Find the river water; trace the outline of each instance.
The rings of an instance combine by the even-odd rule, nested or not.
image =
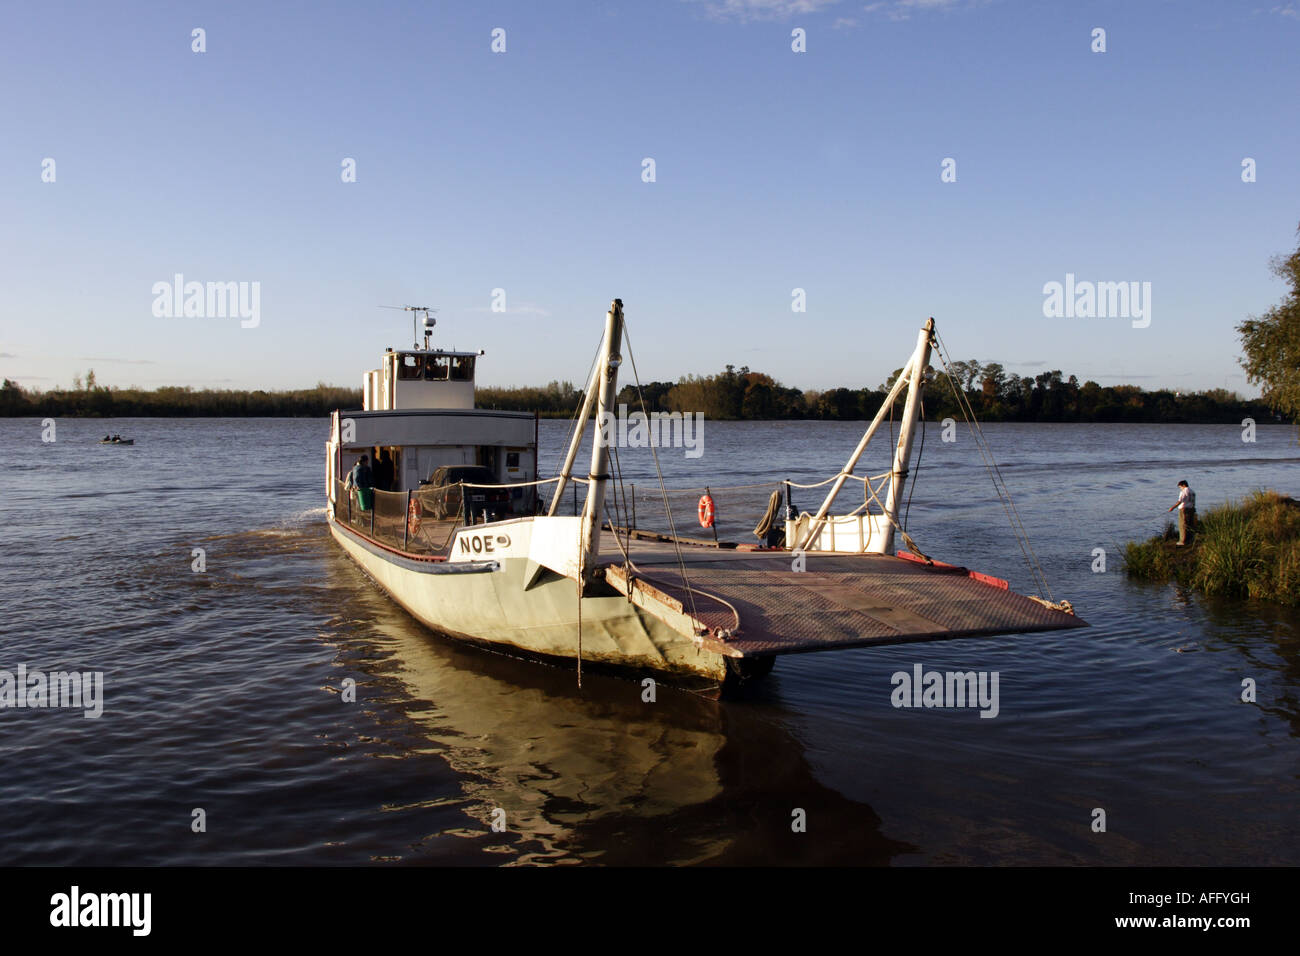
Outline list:
[[[1300,859],[1296,777],[1300,771],[1300,614],[1264,604],[1220,601],[1124,579],[1117,546],[1160,530],[1180,477],[1189,479],[1203,509],[1261,486],[1298,494],[1295,430],[1263,426],[1250,444],[1237,426],[991,425],[984,428],[1055,596],[1070,599],[1090,629],[806,655],[782,659],[767,680],[737,699],[714,702],[665,687],[647,704],[636,681],[588,673],[579,691],[572,671],[469,648],[428,632],[388,600],[339,550],[324,527],[323,420],[67,420],[47,443],[36,420],[0,420],[0,669],[103,671],[103,716],[58,709],[0,709],[0,863],[15,864],[715,863],[1020,864],[1296,864]],[[724,537],[747,541],[765,490],[729,493],[727,487],[787,478],[807,482],[833,474],[858,440],[861,423],[706,423],[702,458],[660,449],[669,486],[715,488]],[[949,442],[930,424],[907,527],[927,553],[1034,588],[969,431]],[[999,672],[1000,713],[893,707],[891,674],[923,669]],[[622,474],[641,491],[655,483],[648,453],[621,451]],[[556,467],[566,423],[542,422],[543,469]],[[107,429],[137,438],[133,448],[96,445]],[[801,491],[795,503],[812,510],[821,492]],[[1257,685],[1257,702],[1241,701],[1245,678]],[[355,680],[355,703],[339,691]]]

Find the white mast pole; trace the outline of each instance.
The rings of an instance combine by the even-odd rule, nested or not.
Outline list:
[[[608,479],[609,452],[602,426],[608,421],[608,415],[616,397],[617,374],[621,361],[621,347],[623,324],[622,299],[614,299],[607,314],[602,356],[597,368],[598,388],[597,412],[588,489],[581,525],[581,550],[579,571],[583,587],[588,583],[598,554],[603,500]]]
[[[928,368],[935,321],[930,317],[919,333],[917,347],[912,360],[911,377],[885,507],[887,522],[884,532],[884,554],[891,554],[894,549],[894,537],[900,503],[909,469],[911,451],[924,385],[925,372]]]

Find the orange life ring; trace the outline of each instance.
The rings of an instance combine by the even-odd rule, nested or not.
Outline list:
[[[418,499],[412,498],[409,503],[408,508],[407,527],[410,536],[415,536],[419,531],[421,524],[422,511],[420,503]]]
[[[698,519],[701,527],[708,528],[713,526],[715,518],[715,503],[710,494],[706,494],[699,499],[698,512]]]

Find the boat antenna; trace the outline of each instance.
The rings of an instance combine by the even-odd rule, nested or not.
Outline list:
[[[405,305],[400,307],[383,305],[379,307],[412,312],[414,348],[418,350],[421,346],[418,340],[418,330],[419,326],[418,315],[422,312],[425,339],[423,349],[428,352],[430,346],[430,338],[432,334],[432,330],[436,324],[436,319],[432,316],[440,310],[434,308]]]

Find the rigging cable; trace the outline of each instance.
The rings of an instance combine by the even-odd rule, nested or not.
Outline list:
[[[919,402],[921,430],[921,442],[916,461],[916,466],[912,473],[912,479],[907,498],[902,526],[906,530],[910,513],[910,506],[923,456],[926,437],[926,422],[924,401],[922,397]]]
[[[976,440],[976,446],[1005,511],[1032,577],[1043,590],[1049,601],[1056,602],[1045,574],[1029,541],[1029,537],[1003,478],[968,400],[954,380],[950,370],[952,364],[945,345],[936,328],[934,333],[938,352],[944,367],[944,375],[953,390],[964,418]]]
[[[695,595],[686,576],[686,561],[681,556],[681,543],[677,538],[677,524],[672,519],[672,509],[668,505],[668,488],[663,483],[663,470],[659,466],[659,450],[650,441],[650,457],[654,459],[654,471],[659,480],[659,492],[663,497],[663,510],[668,519],[668,531],[672,536],[672,546],[677,558],[677,567],[681,572],[681,584],[686,590],[686,598],[690,603],[690,617],[699,623],[699,616],[695,610]],[[623,341],[628,343],[628,359],[632,366],[632,381],[636,382],[637,394],[637,401],[641,403],[641,414],[649,418],[645,396],[641,392],[641,376],[637,369],[637,359],[632,350],[632,337],[628,333],[628,323],[623,321]]]
[[[579,537],[577,551],[578,555],[577,582],[577,685],[580,690],[582,686],[582,663],[583,641],[582,609],[583,595],[583,571],[582,522],[578,521]],[[591,387],[593,374],[603,348],[604,342],[603,337],[598,345],[587,374],[586,384],[572,416],[565,447],[571,446],[578,426],[578,417],[583,407],[587,392]],[[600,535],[600,529],[596,528],[596,536]],[[584,511],[589,503],[584,500]]]
[[[569,421],[569,425],[564,446],[566,450],[572,443],[577,423],[578,416],[581,411],[587,392],[590,387],[593,372],[603,346],[603,336],[591,361],[583,389],[578,392],[579,397]],[[559,470],[555,476],[559,478]]]

